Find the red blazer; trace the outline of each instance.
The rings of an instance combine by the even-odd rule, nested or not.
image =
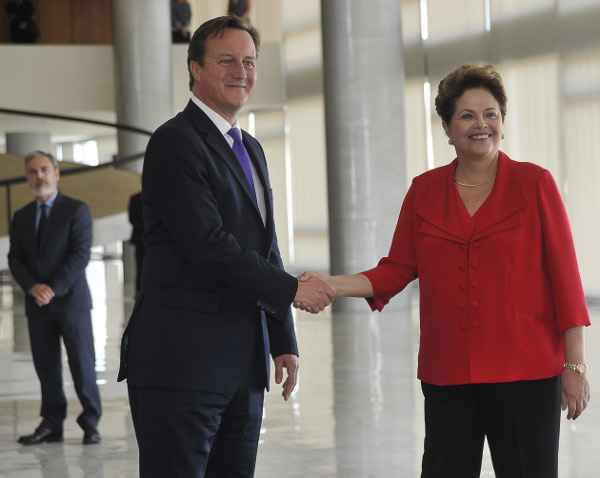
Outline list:
[[[554,180],[548,171],[531,163],[515,162],[501,152],[494,186],[488,198],[473,217],[469,216],[453,181],[457,160],[415,178],[404,200],[389,253],[374,269],[364,272],[374,288],[374,297],[368,300],[372,310],[382,310],[386,303],[412,280],[419,278],[420,300],[420,341],[418,377],[425,382],[438,385],[516,381],[547,378],[561,373],[564,361],[564,331],[570,327],[590,325],[567,215]]]

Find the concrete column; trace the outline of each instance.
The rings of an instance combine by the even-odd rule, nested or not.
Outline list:
[[[395,311],[379,313],[347,313],[342,317],[337,311],[332,321],[333,364],[335,441],[337,476],[347,478],[364,478],[412,477],[418,476],[417,457],[418,443],[415,439],[414,430],[421,426],[422,418],[419,413],[421,399],[415,375],[416,365],[411,358],[416,357],[413,322],[409,308],[402,312]]]
[[[387,253],[406,187],[406,171],[404,109],[404,74],[400,3],[396,0],[323,0],[321,4],[324,65],[324,87],[328,182],[331,273],[352,273],[373,267],[379,258]],[[414,427],[414,415],[408,412],[414,405],[414,364],[405,358],[413,355],[412,318],[408,308],[399,308],[410,301],[407,293],[403,299],[389,305],[384,315],[370,313],[364,301],[355,299],[336,302],[332,324],[335,395],[336,450],[338,475],[350,478],[359,477],[416,476],[415,464],[405,459],[415,455],[414,442],[396,431]],[[356,427],[356,422],[369,423],[367,427]]]
[[[40,150],[54,154],[55,152],[52,145],[50,132],[6,132],[6,153],[24,156],[28,153],[35,150]]]
[[[163,0],[129,0],[113,2],[113,32],[115,61],[117,122],[152,130],[173,115],[172,96],[172,81],[170,11],[170,3]],[[148,138],[138,134],[118,132],[118,151],[121,156],[144,152]],[[129,168],[141,172],[142,161]]]
[[[396,0],[337,0],[321,2],[323,43],[327,157],[331,270],[332,274],[357,272],[374,266],[379,258],[387,253],[395,224],[406,189],[404,106],[404,73],[400,2]],[[365,304],[356,300],[338,301],[334,310],[365,310]]]

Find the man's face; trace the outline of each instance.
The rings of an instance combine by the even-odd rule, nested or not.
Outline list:
[[[222,36],[209,37],[206,42],[204,66],[192,61],[191,68],[194,79],[193,93],[206,104],[229,121],[233,122],[238,111],[247,101],[255,83],[256,77],[256,50],[252,37],[245,31],[231,28],[225,30]]]
[[[47,157],[43,156],[35,156],[26,163],[25,170],[27,181],[35,196],[40,199],[46,199],[57,191],[59,176],[59,169],[55,167]]]

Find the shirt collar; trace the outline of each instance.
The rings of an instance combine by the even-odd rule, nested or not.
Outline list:
[[[239,124],[237,119],[233,125],[233,126],[223,117],[204,103],[199,98],[192,94],[191,101],[196,105],[208,116],[218,129],[224,137],[232,127],[239,128]]]
[[[55,191],[49,198],[49,199],[44,202],[37,201],[37,203],[38,209],[41,204],[45,204],[49,209],[52,208],[58,194],[58,191]]]

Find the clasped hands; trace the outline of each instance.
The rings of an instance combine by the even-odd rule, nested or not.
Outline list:
[[[317,313],[321,311],[335,300],[336,296],[336,291],[331,282],[331,277],[326,275],[314,272],[305,272],[297,279],[299,280],[298,289],[293,303],[296,308],[312,313]]]
[[[46,284],[37,283],[31,288],[29,292],[34,299],[37,305],[40,307],[47,305],[51,302],[55,295],[53,289]]]

